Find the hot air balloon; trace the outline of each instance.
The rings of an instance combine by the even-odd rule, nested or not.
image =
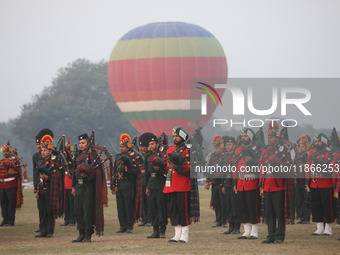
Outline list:
[[[173,127],[180,126],[188,130],[193,130],[189,126],[193,116],[190,107],[193,93],[190,89],[193,83],[204,80],[212,81],[216,79],[225,83],[227,76],[227,62],[223,49],[218,41],[211,33],[199,26],[181,22],[162,22],[148,24],[131,30],[120,39],[111,52],[108,69],[108,79],[112,95],[120,109],[133,126],[141,133],[150,132],[157,134],[164,132],[170,134]],[[202,117],[197,125],[202,126],[209,118],[215,107],[210,101],[208,115]]]

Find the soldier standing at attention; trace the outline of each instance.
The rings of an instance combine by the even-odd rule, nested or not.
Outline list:
[[[309,224],[310,222],[311,211],[310,208],[310,201],[308,201],[308,193],[311,191],[307,191],[305,187],[306,183],[306,178],[305,171],[301,171],[303,172],[299,172],[299,176],[297,176],[296,185],[296,193],[297,197],[296,202],[296,210],[297,216],[300,220],[296,223],[299,224]],[[306,164],[307,163],[308,153],[310,147],[311,139],[308,135],[303,135],[299,138],[298,143],[298,148],[300,155],[302,163],[302,164]]]
[[[142,215],[144,215],[142,222],[137,226],[151,226],[151,211],[149,199],[149,196],[146,195],[146,170],[144,166],[143,165],[140,169],[141,178],[142,192],[141,201],[142,199]],[[148,133],[143,133],[139,138],[139,150],[143,155],[145,158],[145,155],[148,151],[149,144],[150,140],[150,138],[153,134],[146,132]]]
[[[258,158],[252,150],[255,133],[251,128],[243,128],[241,132],[241,141],[244,146],[238,147],[235,152],[235,165],[237,172],[234,173],[234,184],[235,182],[234,190],[237,194],[238,219],[244,224],[244,233],[238,239],[258,239],[258,231],[260,219],[259,212],[259,180],[256,172],[246,171],[245,167],[257,166],[258,162]]]
[[[170,218],[172,226],[175,226],[175,236],[168,242],[182,242],[187,243],[189,238],[190,212],[190,208],[191,204],[190,199],[191,182],[190,177],[190,173],[189,152],[185,142],[188,140],[189,136],[183,128],[179,127],[175,127],[172,132],[173,136],[174,146],[169,148],[166,153],[168,159],[167,166],[167,174],[166,183],[163,192],[168,194],[168,214]]]
[[[41,148],[40,141],[41,137],[40,134],[41,130],[35,138],[36,146],[36,147],[38,151],[37,152],[33,154],[32,158],[33,166],[33,187],[37,187],[39,180],[39,172],[37,171],[37,167],[40,161],[44,160],[43,159],[41,155]],[[38,214],[39,216],[39,228],[35,230],[36,233],[40,232],[40,222],[41,224],[40,214]],[[35,195],[36,191],[34,188],[34,193]],[[37,201],[37,209],[38,207],[38,199]]]
[[[210,183],[212,187],[211,191],[212,201],[212,206],[214,210],[215,214],[216,222],[212,227],[221,227],[226,225],[226,201],[224,193],[222,192],[223,184],[222,172],[215,172],[210,174],[206,181],[205,189],[210,189]],[[224,154],[224,141],[220,135],[215,135],[213,139],[212,143],[214,147],[214,151],[211,155],[210,159],[208,163],[208,166],[216,167],[217,165],[221,165],[221,161]]]
[[[54,153],[53,148],[53,132],[48,129],[44,129],[41,133],[41,153],[43,160],[39,164],[37,168],[39,175],[39,181],[36,187],[36,193],[35,195],[38,200],[38,205],[41,222],[40,227],[40,234],[35,236],[38,238],[43,237],[52,238],[54,232],[55,218],[62,216],[64,212],[63,208],[64,204],[63,197],[64,190],[63,183],[64,179],[63,172],[63,168],[59,159]]]
[[[166,196],[163,192],[164,187],[166,178],[166,166],[165,153],[159,150],[159,145],[158,138],[154,134],[150,134],[148,138],[149,142],[149,150],[145,156],[146,182],[147,186],[146,190],[146,194],[148,195],[151,207],[151,214],[153,230],[153,233],[146,238],[165,238],[166,226],[168,222],[167,217],[167,204]]]
[[[5,158],[0,161],[0,196],[2,217],[3,219],[0,226],[14,226],[15,222],[15,218],[16,208],[21,207],[23,197],[22,194],[21,184],[22,180],[21,170],[20,163],[13,157],[13,150],[8,140],[8,144],[2,146],[2,151]],[[22,201],[17,201],[19,199]]]
[[[103,234],[104,228],[103,201],[104,201],[103,194],[103,185],[107,185],[103,181],[103,169],[98,163],[99,158],[96,151],[91,148],[90,138],[87,134],[83,134],[78,137],[80,151],[76,152],[75,165],[75,170],[72,176],[72,194],[75,196],[74,201],[74,214],[76,219],[79,235],[76,239],[72,240],[73,243],[82,242],[91,242],[91,238],[95,227],[96,233],[99,237]]]
[[[111,183],[111,189],[113,194],[116,194],[116,198],[118,215],[120,225],[120,229],[115,232],[117,233],[121,233],[125,232],[129,233],[133,233],[134,216],[133,211],[134,200],[133,196],[136,183],[136,177],[139,172],[136,164],[136,160],[141,160],[135,153],[132,149],[131,139],[128,134],[122,134],[120,138],[120,149],[121,153],[116,155],[114,165],[113,173],[111,173],[112,178]]]
[[[233,171],[229,171],[224,174],[224,183],[222,191],[225,195],[226,203],[226,210],[227,219],[229,223],[229,229],[222,234],[240,234],[240,223],[238,218],[237,203],[237,194],[234,189]],[[221,163],[222,166],[233,166],[235,158],[235,152],[236,142],[234,137],[230,136],[224,136],[223,138],[225,145],[226,152],[223,157]]]
[[[264,170],[264,166],[273,167],[287,164],[290,160],[290,155],[286,146],[279,144],[280,137],[279,126],[275,121],[274,124],[270,126],[267,132],[268,138],[268,148],[264,149],[262,152],[260,160],[261,168],[261,177],[260,179],[261,195],[264,195],[265,209],[266,220],[268,228],[268,232],[267,239],[263,240],[262,243],[276,243],[278,244],[283,243],[285,236],[285,195],[286,185],[285,180],[280,173],[276,173],[270,170],[266,171]]]
[[[317,230],[311,235],[319,235],[332,236],[332,226],[334,221],[333,208],[333,184],[336,185],[335,171],[328,166],[331,160],[327,147],[329,139],[325,134],[321,133],[315,135],[315,148],[311,149],[308,154],[307,164],[310,169],[305,169],[307,181],[306,188],[310,188],[311,195],[312,221],[316,222]],[[317,169],[323,169],[321,171]]]

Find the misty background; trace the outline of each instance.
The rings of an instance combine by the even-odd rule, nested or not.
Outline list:
[[[340,2],[336,0],[303,0],[299,1],[289,0],[269,1],[271,0],[245,1],[228,0],[200,1],[153,1],[149,0],[111,1],[75,0],[71,1],[15,0],[0,0],[0,27],[1,31],[0,50],[0,89],[1,93],[0,108],[0,144],[4,144],[9,138],[29,166],[30,173],[31,156],[35,151],[34,137],[40,129],[47,127],[53,128],[57,140],[64,133],[75,142],[78,134],[95,129],[99,143],[118,148],[117,143],[121,132],[128,132],[133,136],[139,134],[121,114],[112,97],[107,81],[107,61],[114,46],[122,36],[135,27],[155,22],[170,21],[181,21],[201,26],[213,34],[220,42],[227,58],[229,78],[340,78],[340,35],[337,31],[340,23]],[[317,83],[308,84],[312,94],[311,106],[313,117],[302,121],[301,129],[312,136],[318,130],[324,130],[328,136],[333,125],[339,128],[338,108],[339,83],[333,81],[328,85]],[[206,147],[210,147],[212,132],[203,130],[207,136]],[[229,132],[236,135],[239,131],[222,128],[221,132]],[[295,139],[300,131],[296,128],[296,134],[291,139]],[[95,106],[88,104],[95,101]],[[256,93],[262,93],[260,88]],[[114,153],[115,148],[109,150]]]

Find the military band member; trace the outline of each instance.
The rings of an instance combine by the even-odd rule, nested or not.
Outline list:
[[[139,162],[141,159],[135,157],[140,157],[132,150],[131,137],[127,134],[122,134],[120,138],[120,149],[121,153],[116,155],[113,172],[112,174],[111,187],[112,193],[116,195],[117,208],[120,227],[121,228],[115,232],[117,233],[121,233],[125,232],[129,233],[133,233],[134,215],[134,208],[133,210],[134,200],[133,196],[136,183],[136,177],[139,172],[136,160]]]
[[[339,201],[340,183],[340,151],[334,155],[332,163],[335,170],[336,172],[337,170],[336,179],[335,192],[334,190],[335,195],[334,197],[338,199],[338,203]],[[340,241],[340,238],[336,239]],[[339,218],[339,215],[338,216]]]
[[[35,185],[39,180],[39,174],[37,170],[38,163],[42,160],[41,152],[41,148],[39,135],[38,134],[35,138],[36,143],[36,147],[38,151],[37,152],[33,154],[32,158],[33,166],[33,184]]]
[[[96,150],[92,149],[89,136],[87,134],[83,134],[78,137],[80,151],[77,152],[75,159],[75,170],[72,176],[72,194],[75,196],[74,201],[74,213],[76,220],[79,235],[76,239],[72,240],[72,243],[85,242],[91,242],[92,235],[95,231],[98,236],[102,236],[104,229],[104,217],[103,213],[104,193],[103,185],[106,185],[105,181],[103,170],[98,161],[100,161]]]
[[[185,143],[189,137],[186,131],[180,127],[175,127],[172,132],[173,136],[174,146],[169,148],[166,152],[167,158],[167,174],[166,183],[163,190],[164,193],[168,194],[168,213],[172,226],[175,226],[175,236],[168,242],[182,242],[187,243],[189,239],[190,211],[190,192],[191,188],[189,156],[189,152]]]
[[[223,184],[222,172],[215,172],[210,174],[206,181],[205,189],[209,189],[211,184],[212,188],[211,190],[212,202],[212,206],[214,210],[216,219],[216,223],[211,227],[220,227],[226,225],[226,202],[224,193],[222,192]],[[221,161],[224,154],[224,141],[220,135],[215,135],[213,139],[212,143],[214,147],[214,153],[212,153],[209,161],[208,166],[216,167],[216,165],[221,165]]]
[[[151,214],[153,230],[153,233],[146,238],[166,238],[165,234],[166,226],[168,222],[167,217],[167,203],[166,196],[163,192],[164,187],[166,178],[166,158],[165,152],[159,150],[159,145],[158,138],[153,134],[148,135],[149,145],[149,151],[145,155],[146,182],[147,186],[146,190],[146,194],[148,195],[151,208]]]
[[[63,168],[58,157],[54,154],[53,147],[53,132],[48,129],[44,129],[41,134],[41,153],[43,160],[39,164],[37,168],[39,175],[39,182],[35,188],[36,192],[35,196],[38,200],[38,207],[41,220],[40,229],[40,234],[34,237],[45,237],[49,238],[53,237],[55,221],[55,218],[62,216],[64,212],[63,207],[64,206],[63,195],[64,190],[63,183],[64,176],[63,175]]]
[[[142,202],[142,211],[143,216],[142,221],[138,226],[151,226],[151,211],[149,199],[149,196],[146,195],[146,170],[144,166],[143,165],[140,169],[142,190],[142,194],[141,198]],[[139,150],[143,155],[144,156],[148,151],[150,139],[150,135],[154,135],[150,133],[143,133],[139,138]]]
[[[41,148],[40,141],[41,137],[40,134],[41,130],[35,138],[35,141],[36,147],[38,151],[37,152],[33,154],[32,158],[33,168],[33,187],[37,187],[39,180],[39,173],[37,170],[37,169],[39,162],[43,160],[42,156],[41,155]],[[39,216],[39,227],[39,228],[34,231],[36,232],[40,232],[40,226],[41,220]],[[37,201],[37,209],[38,207],[38,199]],[[34,190],[34,194],[36,192],[35,188]],[[38,214],[39,215],[40,217],[40,214]]]
[[[305,171],[298,171],[298,174],[296,182],[296,206],[297,218],[300,220],[296,223],[299,224],[309,224],[310,222],[311,211],[310,208],[310,198],[308,195],[309,191],[307,191],[305,187],[306,183],[306,178]],[[302,166],[304,169],[304,164],[306,164],[307,163],[308,153],[310,147],[311,139],[309,136],[304,134],[299,138],[298,143],[298,148],[301,159]]]
[[[240,234],[240,223],[238,219],[237,202],[237,195],[234,189],[233,178],[233,174],[232,170],[231,170],[224,174],[224,178],[222,191],[225,195],[226,203],[226,213],[227,219],[229,223],[229,229],[222,234]],[[226,152],[222,158],[221,163],[222,166],[234,166],[235,154],[236,142],[234,137],[230,136],[224,136],[223,139],[225,146]]]
[[[307,164],[310,168],[306,170],[306,177],[308,182],[305,189],[310,188],[311,195],[312,211],[312,221],[317,223],[317,230],[311,235],[321,235],[332,236],[332,223],[334,222],[333,211],[333,184],[335,184],[335,172],[328,168],[328,163],[329,165],[331,159],[329,153],[326,148],[328,143],[328,138],[325,134],[321,133],[315,135],[315,148],[311,149],[308,154]],[[318,171],[317,169],[324,169],[325,166],[327,170],[326,173]]]
[[[266,220],[268,228],[268,232],[267,239],[263,240],[262,243],[283,243],[285,236],[285,193],[286,187],[285,180],[281,174],[278,175],[274,172],[270,170],[265,170],[264,166],[271,167],[286,165],[290,160],[290,155],[287,151],[287,147],[279,144],[280,134],[278,125],[275,121],[269,128],[267,132],[268,142],[268,148],[263,149],[259,163],[261,164],[261,177],[260,179],[261,195],[264,195],[265,209]]]
[[[65,171],[64,179],[65,195],[65,210],[64,223],[60,225],[62,226],[75,226],[74,207],[74,196],[72,193],[72,175],[74,170],[72,164],[69,164],[69,169]],[[66,145],[66,150],[70,153],[74,153],[74,148],[71,144],[71,140],[69,139],[68,138],[68,142]]]
[[[22,193],[21,184],[22,180],[20,162],[16,161],[13,155],[13,149],[8,140],[8,144],[2,146],[2,151],[5,159],[0,160],[0,197],[2,217],[3,219],[0,226],[14,226],[15,222],[15,218],[16,208],[21,208],[21,202],[16,200],[18,195],[19,195],[18,199],[22,199]]]
[[[235,163],[236,171],[234,174],[234,178],[235,182],[234,191],[237,192],[237,204],[239,221],[244,224],[244,233],[237,239],[258,239],[258,231],[260,219],[259,212],[259,185],[258,176],[256,171],[248,171],[246,167],[258,166],[258,159],[252,149],[253,145],[253,139],[255,136],[255,132],[249,128],[243,128],[241,132],[241,142],[243,146],[237,148],[235,152]]]

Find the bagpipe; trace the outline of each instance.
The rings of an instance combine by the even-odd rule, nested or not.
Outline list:
[[[203,137],[201,132],[201,128],[197,128],[192,136],[188,138],[188,140],[181,144],[181,146],[167,156],[170,156],[164,159],[168,161],[177,165],[205,165],[206,161],[204,157],[203,149],[204,149],[202,145],[203,143]],[[188,153],[183,156],[179,155],[186,149],[188,149]],[[165,133],[161,133],[163,134],[160,136],[166,137]],[[168,147],[167,141],[167,137],[166,140],[166,147]],[[188,161],[185,160],[187,157]],[[182,159],[178,158],[181,157]]]
[[[163,133],[159,136],[158,140],[159,142],[159,150],[162,151],[167,152],[165,151],[169,148],[168,139],[168,138],[165,132],[161,132]]]
[[[329,143],[328,151],[330,155],[331,159],[332,162],[336,154],[340,153],[340,139],[338,135],[335,126],[332,130]],[[333,163],[338,164],[339,164],[339,160],[336,162]]]
[[[260,165],[262,166],[288,165],[295,164],[302,164],[302,158],[300,154],[298,149],[297,144],[289,141],[287,127],[283,127],[280,132],[279,142],[275,150],[272,150],[263,155],[263,160],[264,162],[267,158],[271,158],[265,162]],[[264,174],[269,175],[276,177],[281,178],[294,178],[293,172],[277,172],[265,171]],[[270,157],[273,156],[275,157]]]
[[[22,174],[25,180],[29,180],[28,172],[27,168],[27,164],[24,162],[23,158],[18,156],[18,153],[16,148],[13,148],[13,151],[9,158],[7,158],[3,159],[1,166],[2,167],[7,168],[9,172],[10,169],[18,167],[24,167],[24,171],[23,174]],[[14,173],[8,172],[11,174],[15,174]],[[15,170],[12,170],[13,171]]]
[[[289,154],[291,155],[291,160],[286,163],[288,164],[295,164],[298,166],[299,166],[304,164],[300,153],[298,149],[298,145],[297,144],[290,141],[289,140],[288,131],[287,127],[283,127],[280,132],[280,140],[281,146],[279,147],[279,151],[282,151],[281,157],[284,158]],[[282,146],[286,146],[287,150],[282,149],[281,145]]]
[[[198,165],[202,165],[206,164],[206,160],[204,159],[203,146],[202,148],[203,141],[203,137],[201,133],[201,128],[197,128],[192,136],[188,138],[188,140],[181,144],[181,146],[171,153],[170,152],[169,157],[165,158],[165,160],[170,160],[168,161],[177,165],[191,165],[189,164]],[[183,156],[179,155],[186,149],[188,149],[188,153]],[[188,161],[185,161],[185,158],[188,158]],[[183,159],[179,159],[180,156]],[[162,135],[165,134],[166,133],[162,133]]]
[[[190,156],[190,160],[189,161],[194,165],[205,165],[206,163],[206,161],[204,157],[203,148],[203,137],[201,132],[201,128],[197,128],[194,133],[188,140],[186,143],[187,148],[188,146]]]
[[[252,157],[253,161],[255,161],[254,163],[258,164],[258,160],[261,156],[262,151],[265,147],[263,128],[261,127],[256,133],[253,139],[253,146],[248,148],[249,147],[244,147],[240,153],[239,154],[234,163],[235,167],[243,157],[248,155]],[[238,137],[239,141],[236,141],[236,144],[240,144],[241,143],[240,138],[240,136]]]
[[[74,163],[71,146],[66,146],[65,137],[64,133],[61,138],[59,140],[55,149],[54,150],[54,154],[57,158],[57,160],[59,160],[65,171],[64,174],[70,177],[72,176],[72,174],[71,169],[72,171],[74,167]]]
[[[89,163],[89,157],[91,153],[95,152],[96,156],[92,162],[91,161],[90,166],[93,167],[93,171],[94,170],[101,166],[104,166],[104,172],[106,169],[107,176],[109,177],[113,169],[113,165],[112,154],[109,153],[106,147],[107,146],[99,146],[99,145],[95,143],[95,132],[93,129],[91,132],[90,138],[90,142],[87,155],[86,162],[87,163]],[[107,164],[108,161],[108,166]]]
[[[135,136],[131,144],[132,145],[131,147],[128,155],[121,154],[117,154],[115,159],[115,163],[111,165],[114,166],[110,172],[111,172],[110,179],[115,189],[115,191],[118,191],[118,179],[121,179],[125,171],[126,172],[127,172],[127,168],[135,168],[140,169],[145,166],[144,165],[144,158],[143,156],[138,150],[137,136]]]
[[[90,141],[85,161],[85,163],[89,164],[90,168],[94,170],[103,165],[104,165],[107,170],[108,177],[110,175],[110,171],[113,167],[112,155],[108,151],[104,145],[104,147],[100,146],[95,143],[95,133],[92,129],[91,135],[89,139]],[[70,177],[72,177],[72,171],[80,171],[75,169],[76,165],[76,159],[80,152],[76,143],[72,146],[69,139],[67,143],[65,141],[65,135],[63,135],[58,142],[57,146],[54,151],[55,154],[61,162],[65,170],[65,174]],[[90,161],[90,156],[91,154],[95,155],[95,159]],[[102,157],[103,152],[106,158]],[[110,163],[107,166],[107,161]]]

